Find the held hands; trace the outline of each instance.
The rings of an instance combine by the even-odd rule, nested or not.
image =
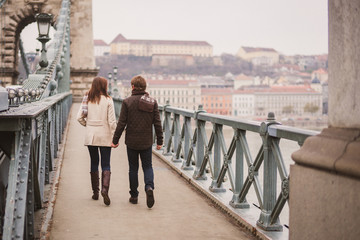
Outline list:
[[[119,146],[119,142],[118,144],[111,143],[111,147],[113,148],[117,148]],[[157,145],[156,148],[158,150],[160,150],[162,147],[162,145]]]
[[[111,143],[111,147],[113,148],[117,148],[119,146],[119,142],[118,144]]]

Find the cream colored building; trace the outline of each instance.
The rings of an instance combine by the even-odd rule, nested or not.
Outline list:
[[[160,105],[165,105],[168,99],[170,105],[176,107],[182,108],[190,110],[196,110],[201,103],[201,89],[200,85],[197,81],[191,80],[152,80],[146,79],[148,85],[146,91],[153,97],[157,100]]]
[[[322,93],[322,85],[319,79],[315,77],[311,82],[310,85],[311,88],[318,92]]]
[[[323,83],[324,83],[328,81],[328,73],[325,69],[321,68],[317,70],[316,70],[311,73],[311,79],[318,78],[322,84]]]
[[[262,48],[244,47],[240,47],[240,48],[237,53],[237,57],[239,57],[247,61],[251,62],[255,65],[264,65],[271,66],[279,63],[279,53],[273,49],[271,48]]]
[[[233,105],[232,103],[233,111],[232,109],[233,115],[233,116],[238,117],[251,117],[255,115],[254,113],[255,97],[254,92],[249,90],[237,90],[233,92],[232,99]]]
[[[95,39],[94,42],[94,55],[97,56],[101,56],[108,55],[110,52],[110,45],[109,45],[105,42],[103,40]]]
[[[309,86],[272,86],[271,88],[263,89],[258,89],[254,91],[255,99],[254,113],[257,116],[267,117],[268,112],[274,112],[275,116],[288,115],[309,115],[312,113],[305,112],[304,109],[307,104],[312,105],[318,107],[317,111],[312,114],[318,116],[322,114],[322,93],[317,92]]]
[[[254,78],[250,76],[248,76],[244,74],[240,74],[234,77],[234,88],[235,90],[240,88],[244,86],[247,86],[254,85]]]
[[[180,55],[190,55],[198,57],[212,57],[213,48],[210,44],[205,41],[186,41],[164,40],[140,40],[126,39],[123,35],[119,34],[110,44],[110,54],[115,55],[124,55],[147,56],[151,56],[157,54],[164,54],[171,55],[169,54]]]

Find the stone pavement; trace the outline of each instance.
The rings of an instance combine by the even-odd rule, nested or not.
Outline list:
[[[196,190],[159,158],[153,155],[153,163],[155,179],[155,206],[151,209],[147,209],[144,188],[142,169],[139,169],[139,202],[136,206],[129,203],[128,171],[126,150],[123,135],[120,141],[120,146],[112,150],[111,163],[112,172],[109,195],[111,199],[111,206],[105,206],[100,195],[99,201],[91,200],[92,195],[89,170],[90,166],[89,155],[87,149],[83,144],[84,128],[76,120],[76,114],[80,104],[73,104],[70,114],[66,138],[58,189],[51,227],[51,231],[49,235],[51,240],[75,239],[79,240],[84,239],[256,239],[233,222],[229,217],[213,206],[211,202]]]

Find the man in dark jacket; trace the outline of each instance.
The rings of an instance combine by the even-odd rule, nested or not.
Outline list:
[[[112,147],[117,147],[120,138],[126,126],[125,143],[127,146],[127,152],[129,165],[130,197],[129,201],[134,204],[137,204],[139,192],[137,190],[139,184],[138,183],[139,155],[140,157],[144,174],[145,188],[147,200],[147,205],[150,209],[154,204],[154,175],[152,165],[153,124],[154,125],[157,141],[156,149],[160,150],[163,144],[163,135],[158,105],[155,99],[151,98],[147,92],[145,92],[146,86],[146,82],[144,78],[140,76],[135,76],[131,81],[132,91],[132,95],[123,101],[119,118],[112,142]]]

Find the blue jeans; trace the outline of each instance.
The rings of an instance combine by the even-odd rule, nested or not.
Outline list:
[[[110,161],[111,151],[111,147],[93,146],[88,146],[89,154],[90,152],[91,166],[91,172],[96,172],[98,171],[99,161],[99,152],[100,150],[101,160],[101,165],[102,171],[108,170],[109,172],[110,170]]]
[[[152,165],[152,147],[149,148],[144,150],[137,150],[131,149],[127,146],[127,151],[129,166],[129,177],[130,189],[129,194],[130,192],[131,197],[137,197],[139,193],[137,190],[139,184],[138,181],[139,157],[140,155],[140,157],[144,174],[145,192],[150,186],[153,190],[154,188],[154,175]]]

